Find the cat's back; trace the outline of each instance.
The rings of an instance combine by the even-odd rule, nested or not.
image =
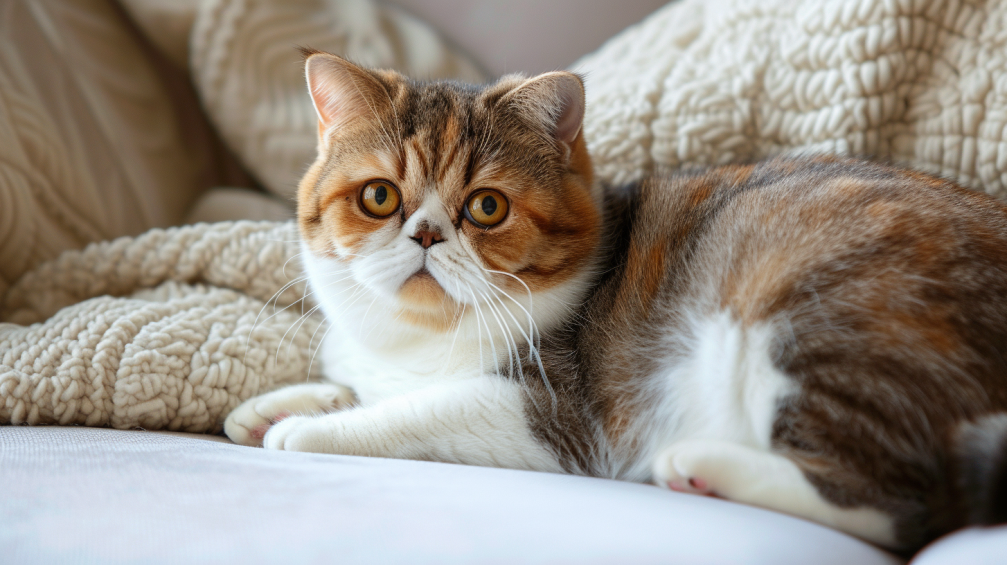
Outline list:
[[[895,516],[899,539],[921,540],[947,528],[948,524],[924,523],[934,512],[960,521],[947,507],[957,496],[948,480],[955,437],[963,423],[1007,409],[1007,208],[997,200],[946,181],[907,170],[855,160],[824,157],[776,160],[659,176],[613,193],[608,265],[579,317],[573,343],[580,377],[610,447],[610,460],[637,461],[602,474],[643,475],[656,450],[690,437],[718,438],[785,453],[805,469],[830,469],[815,479],[824,497],[837,492],[836,504],[884,508]]]
[[[813,159],[778,159],[754,165],[716,169],[694,178],[666,178],[649,186],[645,198],[666,199],[668,215],[690,219],[688,232],[681,225],[665,231],[665,237],[687,234],[678,241],[679,267],[686,272],[681,291],[706,308],[726,311],[742,325],[771,324],[785,327],[788,335],[776,335],[774,356],[783,371],[808,377],[835,361],[849,376],[858,364],[875,378],[881,373],[913,395],[912,387],[955,387],[963,395],[962,411],[993,389],[995,405],[1007,405],[1007,206],[991,197],[925,174],[863,161],[822,157]]]
[[[608,240],[610,258],[597,287],[581,311],[573,344],[583,376],[610,429],[625,428],[622,413],[640,412],[639,399],[655,390],[649,380],[698,358],[697,343],[712,330],[723,343],[737,335],[747,348],[765,349],[765,364],[801,388],[791,404],[822,420],[785,426],[786,410],[772,424],[777,440],[811,428],[834,429],[859,423],[883,434],[886,420],[920,422],[925,428],[916,437],[946,437],[961,420],[994,410],[1007,410],[1007,208],[999,200],[941,179],[903,169],[851,159],[820,157],[776,160],[656,176],[613,194]]]

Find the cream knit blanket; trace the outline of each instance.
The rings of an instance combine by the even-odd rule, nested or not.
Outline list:
[[[602,180],[625,182],[658,168],[751,159],[779,152],[810,150],[893,158],[999,196],[1007,194],[1007,0],[679,0],[618,36],[574,67],[587,75],[588,109],[584,128]],[[0,423],[71,423],[200,431],[219,430],[225,414],[242,400],[277,384],[307,379],[318,317],[300,319],[303,286],[297,282],[278,295],[278,307],[295,306],[275,314],[266,301],[297,276],[295,233],[289,225],[236,223],[161,230],[72,252],[25,275],[3,298],[0,321],[35,326],[0,325]],[[210,35],[192,43],[197,86],[225,138],[262,180],[279,179],[270,189],[285,194],[300,165],[311,160],[311,131],[291,130],[283,116],[311,115],[300,76],[273,77],[251,63],[220,65],[235,44],[234,26],[220,26],[229,36],[215,37],[216,26],[197,26],[199,32]],[[221,84],[274,84],[255,100],[242,102]],[[259,53],[255,41],[297,42],[278,34],[244,33],[242,56]],[[273,139],[299,136],[273,157],[269,149]],[[255,81],[230,77],[251,68]]]
[[[195,432],[220,431],[224,416],[244,399],[281,384],[306,380],[319,367],[310,358],[320,337],[318,316],[300,316],[311,304],[302,304],[305,288],[300,278],[295,229],[292,223],[228,222],[151,231],[137,238],[122,238],[66,253],[21,278],[6,294],[0,313],[0,335],[0,423],[50,423],[176,430]]]

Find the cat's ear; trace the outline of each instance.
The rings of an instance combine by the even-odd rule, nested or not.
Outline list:
[[[387,93],[381,83],[364,69],[338,56],[322,52],[306,51],[305,70],[307,84],[319,121],[319,134],[323,135],[328,130],[342,127],[358,118],[370,116],[376,111],[387,104]]]
[[[563,71],[547,73],[528,79],[508,93],[509,103],[554,137],[568,151],[580,133],[585,110],[585,99],[583,81],[575,74]]]

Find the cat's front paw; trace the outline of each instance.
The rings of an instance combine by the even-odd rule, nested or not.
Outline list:
[[[726,484],[729,474],[722,466],[731,464],[730,459],[722,455],[719,442],[709,442],[701,440],[688,440],[676,443],[666,449],[656,458],[653,469],[654,482],[660,486],[679,492],[712,496],[727,497],[726,490],[730,490],[730,485]]]
[[[262,446],[263,439],[272,426],[291,415],[318,415],[332,412],[352,406],[355,400],[351,390],[340,385],[329,383],[313,383],[286,387],[247,400],[230,413],[225,420],[224,427],[225,434],[236,443],[248,446]]]
[[[282,420],[268,429],[263,440],[263,448],[280,450],[319,453],[332,453],[334,444],[333,431],[333,426],[324,418],[308,416],[292,416]]]

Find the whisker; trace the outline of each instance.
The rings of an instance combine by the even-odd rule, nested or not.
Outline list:
[[[291,341],[289,345],[286,354],[289,359],[290,349],[293,343],[293,339],[310,316],[310,315],[322,307],[320,303],[304,313],[286,330],[278,344],[274,364],[279,358],[279,350],[288,333],[296,326],[298,328],[291,337]],[[312,291],[312,294],[347,279],[352,277],[345,277],[345,278],[335,281],[329,283],[319,289]],[[333,296],[337,296],[360,285],[356,282],[354,285],[346,289],[341,290]]]
[[[274,365],[279,359],[279,351],[282,346],[282,344],[290,330],[297,326],[298,330],[294,332],[291,338],[291,344],[299,330],[311,315],[321,307],[320,305],[316,305],[307,312],[308,313],[303,314],[286,330],[278,344],[274,359]],[[289,346],[286,355],[289,359]]]
[[[244,355],[242,363],[245,364],[247,360],[247,354],[250,342],[251,335],[253,334],[257,326],[259,318],[263,312],[269,305],[270,302],[274,302],[274,316],[276,315],[275,308],[275,302],[283,292],[292,286],[300,282],[307,280],[308,277],[304,276],[290,281],[273,294],[262,306],[253,321],[253,325],[246,337],[246,341],[244,351]]]
[[[329,332],[336,325],[331,323],[327,323],[328,326],[310,358],[306,376],[306,382],[310,381],[311,373],[311,369],[313,365],[313,359],[317,356],[318,352],[325,342],[325,338]],[[356,302],[352,302],[349,304],[345,304],[356,295],[356,291],[340,305],[341,309],[338,314],[344,313]],[[324,324],[320,324],[313,333],[309,342],[308,347],[310,352],[311,345],[317,332],[322,326]],[[356,284],[355,287],[363,288],[361,284]]]
[[[510,310],[504,306],[502,300],[497,298],[516,324],[529,346],[529,361],[534,360],[540,372],[541,379],[551,398],[553,416],[555,417],[557,413],[558,400],[554,390],[549,380],[542,361],[540,352],[541,346],[541,334],[538,330],[530,311],[525,309],[517,300],[491,282],[487,280],[485,282],[509,299],[525,312],[529,320],[529,332],[531,336],[525,333],[519,322]],[[529,293],[529,309],[532,305],[532,297],[530,289],[524,284]],[[505,273],[483,269],[489,272]],[[519,278],[514,277],[520,282],[524,283]]]
[[[442,368],[442,369],[448,370],[450,361],[456,341],[462,327],[462,322],[464,318],[464,314],[467,309],[467,305],[462,305],[462,310],[455,318],[452,323],[457,325],[449,350]]]
[[[514,357],[514,353],[511,346],[513,345],[516,350],[516,343],[513,339],[513,335],[509,331],[498,312],[495,306],[486,294],[480,291],[475,291],[486,299],[486,304],[489,308],[501,330],[502,336],[504,338],[508,356],[508,372],[509,376],[513,376],[515,362]],[[518,364],[519,370],[521,377],[522,384],[524,384],[524,378],[520,368],[520,364]]]
[[[314,353],[312,353],[310,357],[306,375],[305,382],[310,382],[311,376],[311,368],[312,368],[314,359],[325,342],[325,338],[334,326],[334,324],[326,324],[328,326],[315,349]],[[309,351],[310,349],[311,341],[309,341]],[[323,324],[319,324],[319,328],[321,328]],[[311,338],[314,339],[314,333]]]

